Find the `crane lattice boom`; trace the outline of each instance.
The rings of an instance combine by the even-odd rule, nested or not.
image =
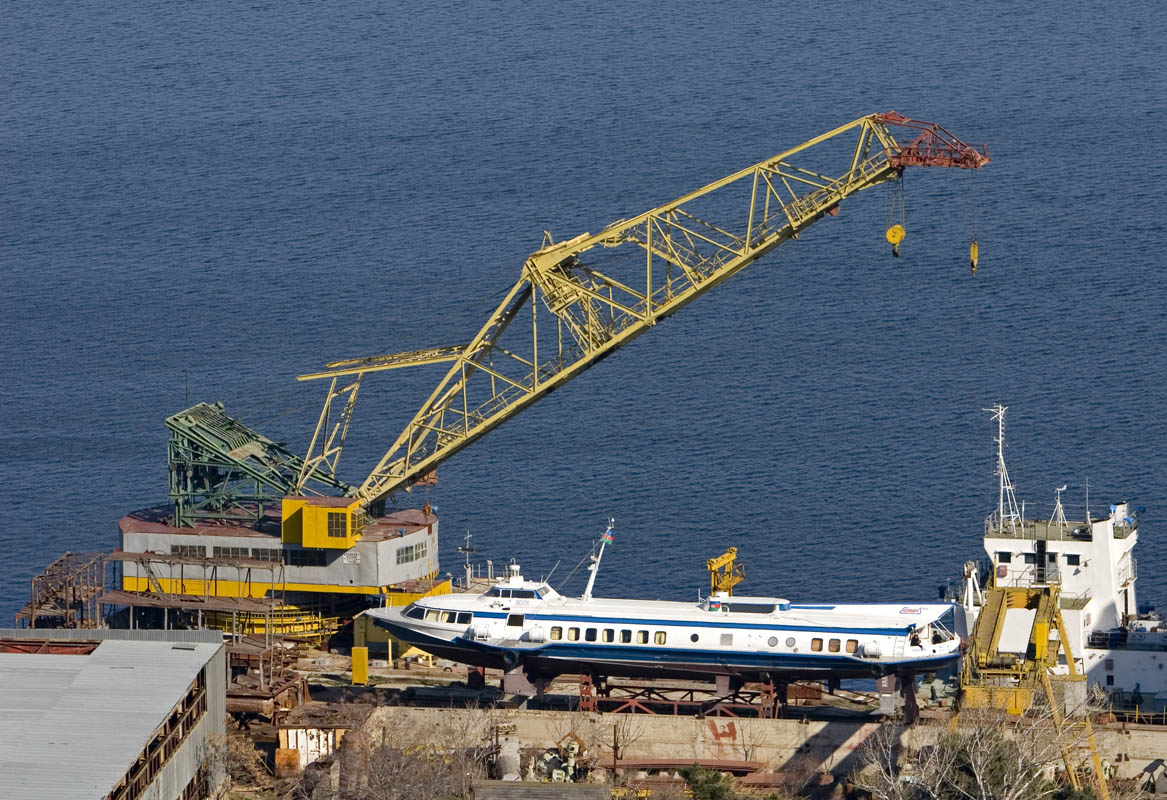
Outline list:
[[[331,379],[329,391],[301,474],[301,482],[316,474],[334,475],[361,380],[371,372],[425,364],[450,363],[446,375],[354,494],[372,503],[425,478],[439,463],[787,240],[825,216],[836,216],[841,199],[899,175],[907,165],[977,168],[989,163],[987,149],[961,142],[939,126],[908,119],[894,112],[863,117],[636,217],[615,222],[598,233],[546,244],[526,260],[519,279],[468,345],[333,362],[321,372],[300,376],[300,380]],[[892,133],[893,126],[919,132],[909,144],[900,146]]]

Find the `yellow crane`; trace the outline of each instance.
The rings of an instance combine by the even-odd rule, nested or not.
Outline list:
[[[732,595],[733,587],[745,580],[745,565],[736,562],[737,554],[737,547],[729,547],[726,552],[719,556],[707,560],[706,567],[710,573],[711,585],[711,594],[722,592]]]
[[[322,371],[299,376],[299,380],[326,380],[330,386],[295,487],[299,494],[309,479],[334,478],[362,380],[373,372],[446,363],[447,373],[361,484],[348,494],[375,509],[389,494],[427,479],[441,462],[763,256],[823,218],[838,216],[841,201],[861,190],[898,178],[906,167],[937,166],[975,169],[989,163],[987,148],[964,143],[938,125],[912,120],[894,112],[865,116],[634,217],[614,222],[596,234],[584,233],[558,243],[546,234],[543,247],[527,257],[517,281],[468,344],[329,362]]]

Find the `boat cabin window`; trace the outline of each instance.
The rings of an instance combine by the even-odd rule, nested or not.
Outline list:
[[[425,612],[425,621],[430,622],[439,622],[441,617],[442,612],[438,610],[430,609]]]
[[[557,626],[550,628],[550,640],[562,640],[563,631],[562,627]]]
[[[1005,551],[1000,551],[996,553],[997,557],[998,564],[1007,564],[1012,562],[1012,553]]]
[[[631,643],[632,639],[632,630],[620,630],[620,643]]]
[[[690,637],[690,641],[695,643],[699,641],[699,636],[697,633],[693,633]]]
[[[1036,557],[1036,553],[1024,553],[1024,563],[1032,565],[1036,563],[1037,559]]]
[[[452,611],[448,611],[443,613],[443,622],[447,624],[456,624],[457,620],[457,612]]]
[[[568,629],[568,635],[567,637],[569,641],[578,641],[580,634],[580,629],[573,627]]]
[[[665,645],[667,638],[667,633],[664,631],[656,631],[654,637],[654,642],[659,645]]]
[[[820,638],[813,638],[811,642],[811,650],[817,652],[822,651],[823,647],[823,640]]]
[[[614,641],[614,629],[604,629],[602,632],[602,641],[605,642],[609,642],[609,643]]]
[[[796,641],[794,637],[788,637],[785,641],[785,645],[792,648],[796,646]]]
[[[829,640],[828,647],[829,652],[835,653],[840,651],[840,640],[833,638]]]
[[[510,614],[507,618],[507,627],[522,627],[524,623],[524,615],[520,614]]]
[[[857,640],[851,639],[846,640],[846,653],[853,653],[857,652],[858,644]]]
[[[728,604],[728,611],[731,613],[743,613],[770,614],[774,612],[776,607],[776,603],[764,603],[732,602]]]
[[[586,628],[585,631],[585,640],[591,642],[595,642],[597,639],[597,629],[593,628]]]
[[[1070,566],[1078,566],[1080,563],[1080,554],[1065,554],[1066,564]]]
[[[414,619],[424,619],[425,615],[425,608],[416,605],[412,605],[404,612],[404,616]]]
[[[540,595],[536,591],[528,590],[493,587],[485,593],[486,596],[510,599],[539,599]]]
[[[649,639],[648,631],[644,630],[637,631],[636,639],[637,643],[642,644],[647,644]]]

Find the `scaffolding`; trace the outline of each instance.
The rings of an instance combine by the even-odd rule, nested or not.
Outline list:
[[[31,580],[30,601],[14,616],[18,627],[39,628],[81,628],[88,629],[104,627],[98,599],[103,594],[105,583],[105,557],[99,553],[80,553],[66,552]]]

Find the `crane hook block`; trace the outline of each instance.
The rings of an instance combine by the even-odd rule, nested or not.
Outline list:
[[[978,241],[974,239],[971,243],[969,252],[970,258],[970,268],[972,273],[976,275],[979,259],[979,246]]]
[[[906,232],[903,226],[899,224],[895,224],[888,228],[885,234],[887,241],[893,245],[897,245],[904,239]]]

